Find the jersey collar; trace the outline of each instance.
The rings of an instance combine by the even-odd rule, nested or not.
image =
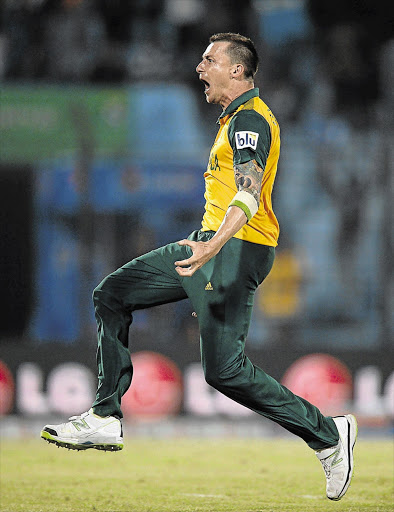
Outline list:
[[[241,105],[249,100],[254,97],[258,97],[259,95],[259,88],[254,88],[242,94],[230,103],[227,108],[223,111],[219,118],[218,117],[217,123],[220,124],[220,120],[236,111],[239,107]]]

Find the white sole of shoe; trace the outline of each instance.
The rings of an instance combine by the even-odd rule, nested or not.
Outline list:
[[[94,449],[104,451],[118,451],[122,450],[124,445],[122,441],[114,443],[94,443],[87,441],[84,443],[74,443],[69,440],[63,440],[60,438],[54,436],[42,429],[40,437],[49,443],[55,444],[59,447],[66,448],[70,450],[76,450],[78,451],[90,449]]]
[[[358,427],[356,418],[353,415],[349,414],[344,416],[346,417],[348,424],[348,432],[347,445],[345,448],[347,452],[349,464],[349,467],[346,481],[343,488],[339,494],[337,498],[328,498],[333,501],[338,501],[344,496],[348,489],[350,485],[353,476],[354,468],[354,457],[353,452],[355,443],[356,443],[358,431]]]

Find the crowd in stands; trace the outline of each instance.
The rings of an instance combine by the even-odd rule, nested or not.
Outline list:
[[[257,82],[263,97],[274,111],[284,133],[280,172],[286,185],[278,189],[277,196],[284,231],[283,243],[296,251],[299,239],[303,237],[301,245],[318,253],[317,247],[325,248],[323,240],[334,240],[335,258],[339,261],[341,286],[354,295],[353,283],[367,271],[373,274],[379,267],[377,253],[371,253],[371,246],[387,255],[388,243],[377,235],[380,224],[385,219],[393,160],[392,146],[394,94],[394,5],[368,0],[3,0],[0,9],[0,82],[7,84],[27,84],[129,85],[140,83],[186,83],[194,94],[202,110],[205,100],[195,70],[210,35],[216,32],[233,31],[248,35],[255,41],[261,60]],[[215,109],[204,109],[203,120],[213,135],[218,113]],[[293,223],[308,211],[301,236],[298,225]],[[330,247],[320,258],[330,269],[332,264],[327,255]],[[331,275],[325,284],[335,294]],[[365,281],[365,290],[371,291],[371,281]],[[319,304],[312,292],[311,305]],[[335,229],[332,238],[327,234],[330,229]]]

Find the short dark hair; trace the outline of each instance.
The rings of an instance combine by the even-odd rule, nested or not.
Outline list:
[[[218,33],[211,36],[209,40],[210,43],[219,42],[229,42],[230,44],[227,49],[229,55],[232,63],[240,62],[244,67],[245,79],[253,79],[258,69],[259,58],[253,41],[247,37],[237,33],[228,32],[226,33]]]

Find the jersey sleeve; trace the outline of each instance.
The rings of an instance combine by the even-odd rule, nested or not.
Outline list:
[[[230,122],[228,132],[229,142],[233,150],[233,163],[238,164],[245,163],[254,159],[263,170],[266,164],[271,144],[271,133],[269,124],[263,116],[253,110],[243,110],[235,114]]]

